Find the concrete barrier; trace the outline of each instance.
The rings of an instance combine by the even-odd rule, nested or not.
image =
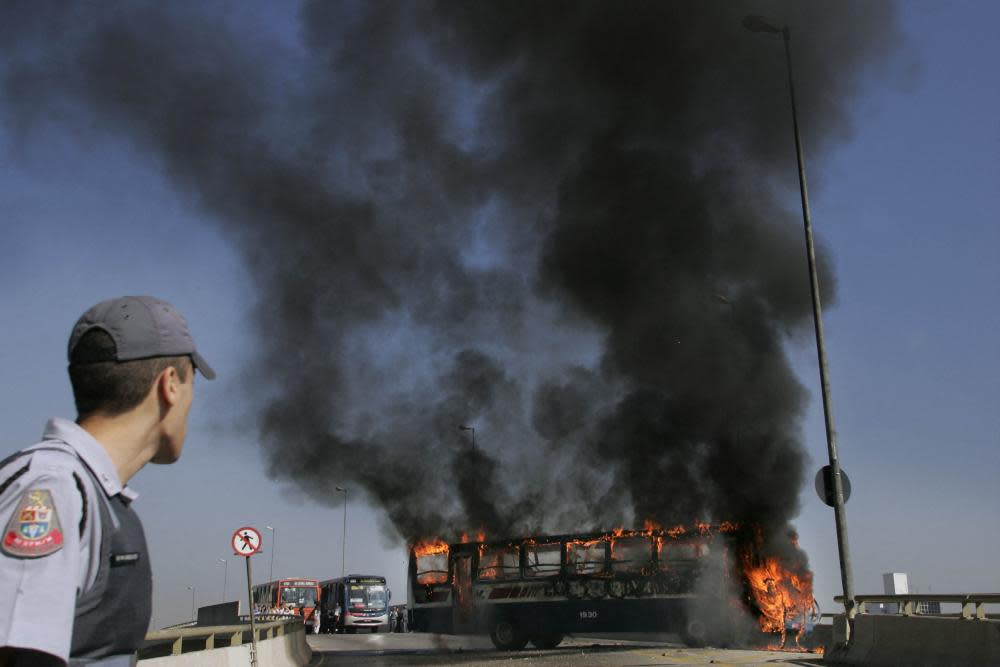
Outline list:
[[[233,601],[218,604],[200,607],[197,612],[197,626],[222,626],[235,625],[240,622],[239,613],[239,601]]]
[[[250,664],[251,646],[248,642],[240,645],[217,648],[211,648],[173,655],[139,660],[140,667],[245,667]],[[303,626],[295,623],[295,629],[274,637],[257,641],[258,658],[257,663],[262,667],[296,667],[307,665],[311,660],[312,652],[307,643]]]
[[[853,631],[846,649],[829,653],[825,659],[832,664],[861,665],[876,667],[955,667],[995,667],[1000,665],[1000,621],[981,618],[958,618],[954,617],[860,614],[855,617]]]

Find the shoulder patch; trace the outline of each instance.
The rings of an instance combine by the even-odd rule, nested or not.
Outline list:
[[[0,548],[7,555],[25,558],[35,558],[49,555],[63,548],[63,537],[56,507],[50,491],[46,489],[32,489],[25,492],[7,524]]]

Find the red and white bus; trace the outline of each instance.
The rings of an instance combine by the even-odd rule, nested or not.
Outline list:
[[[254,605],[265,613],[290,611],[302,617],[303,621],[310,622],[313,614],[319,604],[321,592],[319,583],[316,579],[292,578],[285,578],[258,585],[253,588]]]

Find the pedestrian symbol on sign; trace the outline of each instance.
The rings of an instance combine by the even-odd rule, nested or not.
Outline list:
[[[239,529],[233,534],[232,541],[232,546],[236,555],[248,557],[259,551],[261,547],[261,536],[259,532],[251,527],[244,527]]]

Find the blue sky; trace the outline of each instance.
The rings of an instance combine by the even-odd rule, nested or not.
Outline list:
[[[994,80],[1000,49],[995,30],[1000,10],[994,2],[906,3],[899,8],[914,67],[891,81],[870,81],[852,107],[853,137],[823,156],[806,152],[814,229],[834,260],[839,298],[825,312],[833,404],[842,464],[854,484],[847,510],[857,592],[881,592],[881,572],[907,571],[916,590],[959,593],[1000,591],[1000,576],[990,555],[1000,551],[1000,313],[1000,90]],[[258,381],[250,309],[256,305],[252,268],[190,197],[172,186],[155,160],[115,135],[79,135],[63,124],[47,121],[27,138],[0,129],[0,282],[0,306],[5,314],[1,343],[0,456],[34,441],[48,416],[74,414],[65,373],[65,343],[74,319],[90,304],[118,293],[150,293],[172,302],[186,314],[199,346],[220,375],[215,383],[200,381],[185,454],[174,467],[147,466],[135,479],[154,566],[154,627],[179,622],[190,614],[192,585],[198,605],[220,600],[227,557],[229,598],[241,581],[243,565],[228,552],[230,532],[248,523],[259,528],[270,546],[269,525],[277,528],[274,575],[330,577],[340,573],[341,507],[320,506],[290,484],[270,480],[258,444],[253,409],[241,401],[246,385]],[[387,537],[381,513],[356,497],[348,507],[347,570],[386,574],[397,599],[405,597],[405,548]],[[827,611],[840,585],[832,515],[806,484],[796,525],[815,572],[817,597]],[[803,429],[812,472],[826,461],[813,340],[803,337],[789,342],[789,354],[811,398]],[[795,173],[790,173],[786,207],[797,212]],[[270,550],[253,561],[260,577],[272,564]],[[809,95],[809,84],[800,81],[799,96]]]

